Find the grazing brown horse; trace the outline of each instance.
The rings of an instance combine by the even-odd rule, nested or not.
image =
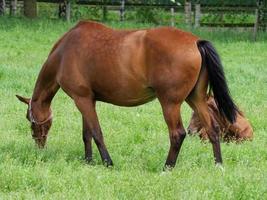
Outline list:
[[[219,110],[230,122],[234,122],[236,117],[236,107],[230,96],[219,57],[211,43],[200,39],[192,34],[173,28],[159,28],[140,30],[114,30],[98,23],[84,21],[79,23],[62,37],[54,46],[40,72],[31,99],[18,96],[19,100],[28,104],[27,117],[30,122],[33,133],[33,138],[40,148],[44,146],[52,120],[52,113],[50,107],[51,101],[60,87],[73,99],[83,118],[83,139],[85,147],[85,159],[91,162],[92,156],[91,140],[93,138],[99,150],[103,162],[109,165],[113,165],[105,144],[95,108],[96,101],[102,101],[121,106],[137,106],[158,98],[162,108],[164,117],[169,130],[170,147],[165,166],[170,167],[174,166],[186,133],[182,123],[180,108],[183,101],[187,102],[198,114],[212,144],[216,163],[222,163],[218,131],[210,117],[206,99],[207,88],[209,83],[213,91]]]
[[[240,142],[246,140],[252,140],[253,136],[253,130],[251,125],[242,112],[239,110],[237,114],[236,121],[236,122],[232,124],[223,116],[220,113],[213,97],[211,96],[207,98],[207,102],[210,114],[213,119],[214,122],[216,122],[220,130],[220,135],[223,140],[227,142],[233,141],[237,141]],[[204,140],[208,139],[208,136],[205,130],[201,124],[200,120],[196,112],[193,112],[188,129],[188,133],[191,134],[195,134],[199,133],[200,138]]]

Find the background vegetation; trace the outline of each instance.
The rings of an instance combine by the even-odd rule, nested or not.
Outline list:
[[[222,150],[224,161],[224,171],[216,168],[213,163],[211,144],[199,142],[198,137],[187,137],[181,150],[176,168],[172,172],[163,173],[162,168],[166,158],[169,145],[167,129],[162,116],[161,109],[157,100],[139,107],[129,108],[124,108],[102,103],[97,103],[97,109],[107,145],[113,159],[115,166],[109,169],[103,167],[95,144],[93,149],[94,165],[87,165],[83,160],[84,153],[81,132],[81,116],[70,98],[60,91],[53,101],[54,121],[52,129],[49,136],[47,149],[39,150],[35,147],[31,137],[29,125],[25,118],[26,107],[17,101],[15,94],[31,96],[36,78],[52,46],[62,34],[75,24],[56,20],[39,19],[34,21],[18,18],[1,17],[0,22],[0,108],[1,112],[0,131],[0,199],[267,199],[267,144],[266,135],[267,97],[266,62],[267,41],[266,33],[260,33],[258,42],[251,42],[251,33],[227,30],[210,31],[206,29],[192,30],[198,35],[213,42],[221,55],[232,94],[237,103],[252,123],[255,133],[254,141],[241,144],[222,144]],[[107,22],[107,24],[115,28],[141,28],[155,26],[151,24]],[[191,114],[189,107],[184,104],[182,114],[186,128]]]

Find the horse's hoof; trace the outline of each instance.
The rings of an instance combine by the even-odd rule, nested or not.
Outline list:
[[[163,168],[164,173],[165,172],[169,172],[173,170],[174,166],[169,165],[165,165]]]
[[[92,157],[86,157],[85,160],[87,164],[92,164],[93,162],[93,161]]]
[[[112,160],[103,160],[103,165],[108,168],[113,167],[113,163]]]
[[[225,171],[224,167],[222,163],[216,163],[215,167],[221,171],[224,172]]]

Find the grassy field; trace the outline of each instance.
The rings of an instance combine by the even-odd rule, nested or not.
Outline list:
[[[198,137],[187,137],[183,145],[175,169],[170,172],[162,173],[162,168],[166,158],[169,146],[167,129],[162,116],[161,109],[158,102],[154,101],[143,106],[132,108],[124,108],[102,103],[97,104],[98,113],[108,149],[114,162],[115,166],[109,169],[102,166],[99,154],[94,144],[93,149],[94,165],[87,165],[83,160],[84,153],[81,132],[81,116],[70,98],[61,91],[57,94],[53,102],[54,122],[49,137],[47,148],[43,150],[37,150],[31,137],[29,125],[25,118],[26,107],[15,98],[15,93],[30,97],[39,71],[52,46],[59,37],[73,25],[58,21],[14,19],[0,18],[0,193],[0,199],[267,199],[267,101],[267,40],[266,33],[259,36],[259,42],[250,42],[251,34],[246,32],[194,30],[198,35],[213,42],[221,55],[232,94],[237,103],[253,125],[255,136],[254,141],[241,144],[222,144],[222,150],[224,162],[224,171],[214,167],[211,144],[199,142]],[[109,23],[115,28],[146,27],[151,25],[137,24],[119,24]],[[186,128],[190,117],[191,111],[187,105],[183,105],[183,120]]]

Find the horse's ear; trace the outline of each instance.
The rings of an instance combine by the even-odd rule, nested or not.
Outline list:
[[[18,95],[15,96],[22,102],[28,105],[30,101],[30,98],[26,98]]]

